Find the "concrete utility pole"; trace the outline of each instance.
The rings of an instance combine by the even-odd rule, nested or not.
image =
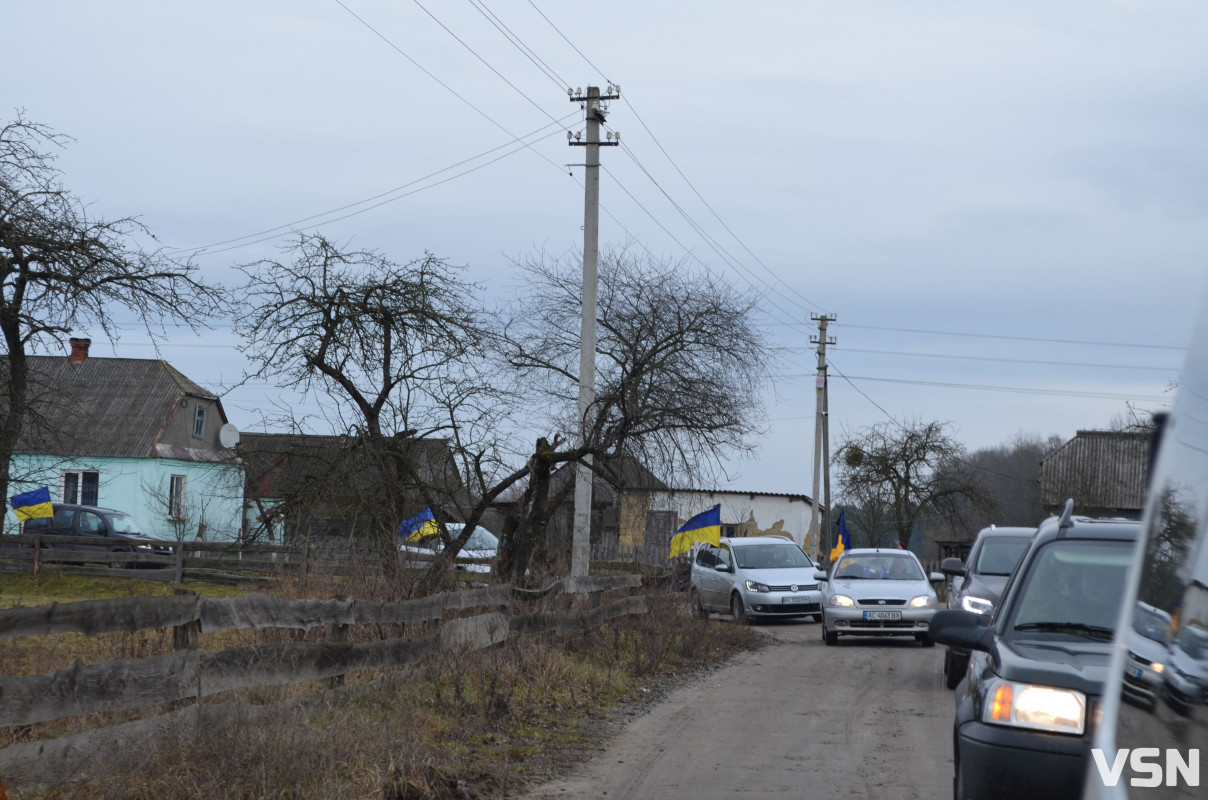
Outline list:
[[[585,195],[581,337],[578,408],[581,444],[590,441],[593,423],[589,416],[595,398],[594,389],[597,293],[599,196],[599,146],[619,144],[619,134],[608,133],[606,142],[600,142],[600,125],[606,118],[606,109],[601,102],[619,98],[619,88],[609,85],[607,95],[601,95],[599,87],[588,87],[586,97],[576,90],[567,90],[571,101],[582,103],[586,113],[586,141],[581,140],[581,134],[568,132],[568,143],[572,146],[586,146]],[[585,576],[589,574],[592,484],[591,455],[576,466],[571,571],[571,576]]]
[[[827,337],[827,324],[836,319],[836,315],[825,315],[811,314],[811,321],[819,322],[819,335],[810,337],[811,343],[817,343],[816,412],[816,422],[813,467],[813,488],[809,540],[809,548],[825,557],[829,557],[831,536],[830,525],[829,448],[828,406],[826,352],[826,344],[836,344],[835,337]],[[825,473],[823,530],[826,536],[820,535],[819,522],[820,482]]]

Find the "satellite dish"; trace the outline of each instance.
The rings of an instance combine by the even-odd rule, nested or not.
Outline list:
[[[240,440],[240,433],[234,424],[227,423],[220,428],[218,434],[220,443],[224,448],[231,449],[235,448],[238,444]]]

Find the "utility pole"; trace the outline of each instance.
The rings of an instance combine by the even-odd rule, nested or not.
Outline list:
[[[827,324],[836,319],[835,315],[811,314],[811,320],[819,323],[819,335],[810,337],[811,343],[817,344],[816,413],[815,440],[813,466],[813,489],[809,535],[809,547],[824,557],[829,556],[831,535],[830,526],[829,447],[826,345],[836,343],[835,337],[827,337]],[[820,482],[825,472],[824,501],[825,512],[822,517],[824,536],[819,529]]]
[[[578,408],[581,445],[589,443],[594,425],[590,413],[595,397],[594,388],[598,270],[599,176],[599,146],[619,144],[619,134],[608,133],[606,142],[600,142],[600,124],[606,120],[606,108],[601,102],[619,98],[619,88],[609,85],[607,95],[601,95],[599,87],[588,86],[585,97],[580,90],[568,90],[569,100],[583,104],[586,112],[586,141],[582,141],[580,133],[567,133],[569,146],[586,146],[585,171],[585,195],[581,335],[581,347]],[[589,572],[592,484],[591,456],[587,455],[576,467],[571,568],[571,576],[587,576]]]

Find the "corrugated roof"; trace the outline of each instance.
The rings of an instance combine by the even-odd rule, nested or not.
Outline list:
[[[31,378],[31,395],[38,414],[47,421],[46,430],[37,432],[29,428],[19,447],[19,451],[76,456],[145,458],[155,456],[154,449],[174,407],[186,395],[218,401],[216,395],[202,388],[162,360],[90,357],[81,364],[71,364],[66,357],[35,356],[28,359]]]
[[[1041,464],[1041,488],[1044,502],[1048,505],[1060,504],[1066,497],[1073,497],[1077,507],[1092,507],[1104,509],[1141,509],[1144,503],[1151,437],[1146,433],[1082,430],[1075,437],[1046,457]]]

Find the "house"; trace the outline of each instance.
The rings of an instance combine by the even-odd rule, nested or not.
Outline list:
[[[71,339],[72,352],[68,357],[29,356],[31,411],[11,463],[11,495],[46,485],[54,502],[106,506],[130,513],[148,535],[163,539],[233,540],[239,533],[242,514],[243,470],[233,449],[239,433],[228,422],[220,399],[162,360],[89,357],[90,339]],[[13,533],[19,526],[11,509],[6,510],[4,531]]]
[[[783,535],[804,546],[814,501],[802,494],[706,489],[673,489],[631,457],[620,457],[605,464],[593,478],[592,545],[595,558],[611,558],[619,554],[640,552],[650,564],[667,560],[670,540],[677,528],[692,516],[715,505],[721,505],[722,536]],[[573,494],[567,494],[552,519],[551,535],[569,537],[573,526]],[[563,467],[551,477],[551,498],[574,474],[574,467]]]
[[[369,539],[383,529],[384,498],[393,497],[406,516],[420,511],[429,504],[418,491],[405,489],[410,480],[404,476],[393,483],[387,480],[391,457],[408,458],[425,487],[441,501],[444,512],[458,520],[469,502],[447,440],[414,438],[401,433],[385,441],[386,448],[367,447],[365,440],[357,436],[284,433],[243,433],[237,451],[246,469],[244,537],[269,542],[306,541],[313,546],[346,546]],[[403,519],[388,520],[389,530]]]
[[[1075,437],[1042,459],[1040,481],[1041,497],[1048,513],[1057,514],[1067,498],[1073,498],[1076,514],[1094,517],[1119,517],[1139,520],[1144,505],[1150,452],[1150,434],[1145,432],[1078,430]]]

